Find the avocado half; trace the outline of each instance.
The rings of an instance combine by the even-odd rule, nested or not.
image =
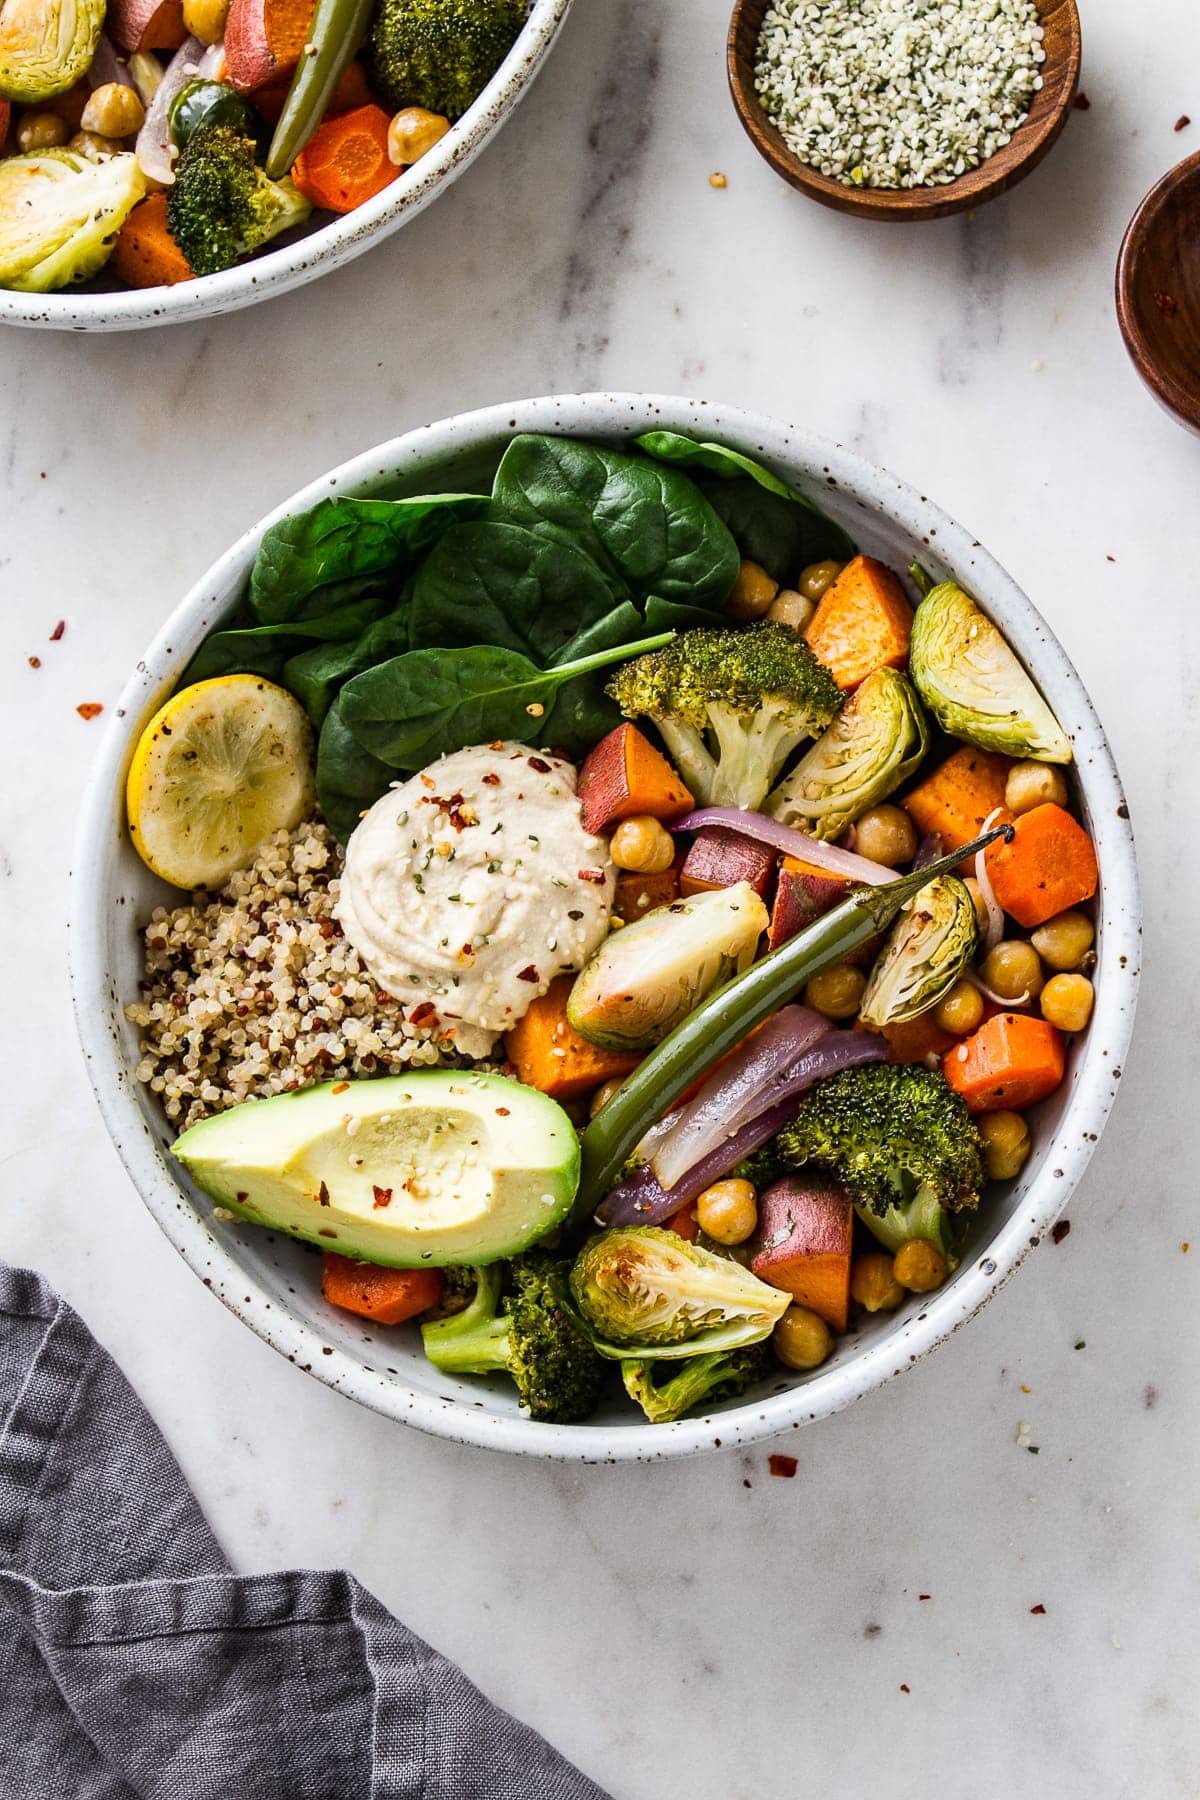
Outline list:
[[[427,1070],[400,1076],[335,1083],[246,1103],[201,1121],[179,1137],[172,1150],[199,1186],[237,1216],[348,1256],[395,1267],[486,1264],[521,1253],[552,1230],[568,1212],[578,1184],[580,1157],[577,1133],[561,1106],[536,1090],[492,1073]]]

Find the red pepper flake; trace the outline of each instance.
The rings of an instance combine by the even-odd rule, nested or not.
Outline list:
[[[331,1229],[321,1228],[318,1234],[323,1237],[336,1240],[338,1235],[336,1231]]]
[[[489,772],[481,777],[482,784],[492,786],[501,786],[501,778],[494,772]]]
[[[48,641],[53,642],[59,641],[63,638],[66,627],[66,620],[60,619],[56,624],[50,636]]]
[[[327,916],[323,916],[316,921],[319,933],[323,939],[327,940],[341,935],[341,929],[336,920]]]
[[[900,1691],[903,1693],[908,1694],[912,1691],[907,1683],[900,1683]]]
[[[1064,1219],[1055,1223],[1051,1231],[1052,1242],[1056,1245],[1061,1243],[1070,1234],[1071,1224],[1069,1220]]]
[[[547,773],[551,772],[551,765],[542,758],[533,754],[527,760],[529,766],[539,773]]]
[[[1074,108],[1081,111],[1086,111],[1091,109],[1091,101],[1084,91],[1080,91],[1076,96],[1074,100]]]
[[[436,1017],[436,1008],[432,1002],[426,1001],[416,1006],[408,1016],[408,1023],[415,1025],[420,1025],[428,1022]]]
[[[350,1085],[349,1081],[343,1081],[334,1085],[331,1091],[336,1095],[341,1093],[347,1091]]]
[[[392,1188],[384,1188],[373,1184],[373,1209],[383,1209],[390,1205],[393,1193]]]
[[[1032,1615],[1046,1615],[1046,1608],[1044,1604],[1039,1603],[1028,1609]]]
[[[1189,116],[1184,113],[1176,122],[1173,129],[1176,133],[1181,132],[1191,124],[1191,120]]]
[[[927,1593],[922,1593],[917,1596],[919,1601],[928,1601],[933,1597]]]
[[[1190,1251],[1190,1241],[1183,1241],[1180,1246],[1181,1253],[1186,1254]]]
[[[530,964],[518,972],[517,979],[531,983],[535,983],[539,982],[540,978],[536,965]]]
[[[503,740],[494,740],[487,746],[494,751],[500,751],[505,748],[505,744]]]
[[[1176,316],[1178,309],[1178,304],[1174,297],[1165,291],[1156,291],[1153,296],[1156,305],[1165,317],[1170,318]]]
[[[41,668],[41,659],[35,655],[30,655],[27,660],[30,667],[35,670]]]
[[[798,1466],[798,1459],[792,1456],[780,1454],[771,1454],[768,1458],[769,1473],[773,1476],[790,1479],[795,1476]]]
[[[104,711],[103,703],[89,702],[77,705],[76,710],[80,717],[89,722]]]
[[[603,884],[605,878],[603,870],[593,869],[584,869],[576,872],[579,880],[595,884]]]
[[[239,1203],[248,1200],[248,1193],[245,1191],[238,1191],[236,1195],[236,1199]]]
[[[324,1207],[330,1206],[330,1195],[326,1184],[323,1180],[319,1186],[317,1197],[320,1205]]]

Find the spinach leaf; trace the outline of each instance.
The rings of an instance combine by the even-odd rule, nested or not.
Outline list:
[[[391,602],[377,590],[312,618],[301,618],[275,625],[245,624],[246,614],[232,627],[213,633],[204,641],[188,665],[181,680],[181,685],[241,671],[279,680],[288,662],[308,642],[336,645],[356,639]]]
[[[365,811],[382,795],[396,778],[396,771],[373,756],[358,743],[341,719],[339,706],[335,703],[326,714],[318,742],[316,781],[319,804],[327,822],[338,841],[344,845]]]
[[[671,630],[682,631],[700,627],[710,628],[728,622],[716,617],[709,611],[680,602],[663,600],[654,595],[647,604],[645,614],[646,627],[656,632]]]
[[[320,727],[342,684],[348,679],[374,665],[407,651],[410,639],[410,613],[408,604],[404,604],[370,625],[359,637],[348,643],[325,643],[292,655],[284,665],[281,674],[282,682],[302,703],[316,727]]]
[[[451,523],[479,516],[488,506],[487,498],[479,495],[444,494],[394,501],[330,496],[306,512],[279,521],[263,537],[251,576],[248,605],[262,624],[274,624],[298,617],[310,596],[336,582],[396,571],[429,547]]]
[[[636,442],[649,455],[670,464],[690,467],[705,496],[732,533],[743,556],[760,563],[778,582],[793,583],[807,564],[824,560],[848,561],[856,552],[850,536],[801,493],[754,459],[719,444],[699,441],[666,430],[640,435]]]
[[[443,755],[471,744],[507,738],[519,741],[531,736],[573,751],[592,741],[586,734],[596,709],[586,698],[593,691],[585,685],[593,672],[670,640],[670,633],[635,643],[617,645],[547,671],[516,651],[485,645],[447,650],[418,649],[358,674],[342,689],[337,709],[342,720],[365,750],[395,768],[415,772]]]
[[[621,585],[635,604],[654,594],[713,609],[719,608],[731,590],[740,561],[734,539],[692,480],[675,470],[639,456],[572,439],[524,434],[512,439],[497,470],[493,490],[492,518],[524,526],[558,542],[572,542]]]
[[[560,658],[571,639],[613,610],[613,596],[608,582],[592,560],[573,544],[545,538],[526,528],[501,523],[479,522],[451,526],[427,557],[414,583],[411,640],[412,648],[463,647],[484,643],[516,651],[545,666]]]

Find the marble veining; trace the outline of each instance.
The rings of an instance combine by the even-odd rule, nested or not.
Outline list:
[[[1199,445],[1154,408],[1126,362],[1112,312],[1111,278],[1121,231],[1139,198],[1200,132],[1200,24],[1188,0],[1160,0],[1152,36],[1115,0],[1088,0],[1082,86],[1090,101],[1028,183],[968,219],[899,228],[840,219],[783,188],[744,139],[725,94],[720,0],[582,0],[536,88],[478,163],[401,234],[314,286],[234,317],[126,337],[0,333],[0,719],[6,774],[0,811],[0,939],[8,1020],[0,1095],[0,1251],[42,1268],[86,1315],[151,1406],[239,1566],[343,1562],[496,1697],[535,1723],[623,1800],[745,1800],[804,1787],[841,1800],[1193,1800],[1198,1784],[1196,1314],[1200,1262],[1190,1095],[1200,1077],[1194,769],[1200,756]],[[69,1016],[62,945],[71,819],[104,721],[79,718],[80,702],[112,704],[133,663],[180,594],[244,528],[318,470],[421,421],[502,398],[574,386],[694,391],[791,419],[886,463],[969,525],[1027,589],[1073,657],[1109,731],[1139,834],[1148,944],[1137,1035],[1113,1121],[1070,1210],[1071,1233],[1040,1245],[992,1305],[916,1371],[779,1447],[799,1457],[793,1480],[768,1475],[767,1448],[668,1466],[576,1469],[487,1456],[400,1429],[306,1379],[218,1307],[166,1244],[124,1178],[89,1095]]]

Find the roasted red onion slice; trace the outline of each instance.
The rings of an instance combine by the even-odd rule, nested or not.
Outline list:
[[[773,1087],[812,1045],[831,1030],[829,1020],[803,1006],[787,1005],[756,1032],[710,1075],[697,1095],[684,1107],[673,1130],[658,1145],[650,1160],[659,1181],[666,1190],[682,1179],[688,1170],[771,1105],[778,1096]]]
[[[717,825],[724,826],[850,880],[872,885],[882,885],[895,878],[895,871],[833,845],[822,842],[806,833],[758,813],[720,806],[711,806],[695,810],[671,822],[671,831],[696,831],[706,826]]]
[[[167,185],[173,184],[176,153],[169,129],[169,114],[171,103],[182,88],[193,79],[215,76],[225,60],[222,46],[207,47],[197,38],[189,36],[171,59],[155,92],[136,140],[135,153],[144,174]]]
[[[985,957],[1002,938],[1004,915],[996,899],[986,865],[986,851],[981,850],[975,856],[974,871],[987,912],[987,925],[981,939],[980,949]],[[1003,809],[997,808],[992,811],[984,822],[981,834],[986,833],[1001,816]]]

